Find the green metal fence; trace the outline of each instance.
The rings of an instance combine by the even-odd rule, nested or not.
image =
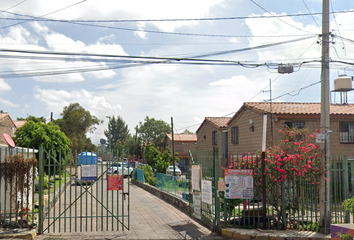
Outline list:
[[[46,151],[42,148],[39,148],[39,216],[38,227],[39,233],[62,232],[85,232],[90,231],[129,230],[130,226],[130,217],[129,208],[130,198],[129,173],[126,178],[118,176],[123,172],[113,168],[123,164],[122,162],[115,164],[109,153],[106,154],[107,157],[106,162],[101,163],[95,162],[94,157],[95,153],[88,153],[80,158],[78,153],[73,154],[70,152],[56,152]],[[122,161],[120,157],[116,161]]]
[[[167,192],[179,198],[181,198],[187,201],[189,201],[189,179],[187,179],[170,175],[159,173],[157,173],[156,178],[155,187],[165,192]]]
[[[320,231],[320,214],[319,191],[319,185],[311,183],[301,177],[291,180],[285,180],[280,183],[276,181],[267,181],[266,218],[266,227],[269,229],[295,229],[316,231]],[[260,157],[253,155],[231,155],[232,168],[251,169],[255,170],[254,185],[254,198],[246,200],[234,199],[221,199],[224,206],[223,217],[223,227],[248,227],[256,228],[263,227],[262,204],[262,186],[259,179],[260,173]],[[344,200],[352,196],[353,191],[352,178],[354,170],[354,162],[348,161],[346,157],[337,157],[331,159],[330,170],[330,179],[327,180],[330,185],[330,211],[332,223],[349,223],[349,213],[344,211],[342,204]]]
[[[200,180],[210,181],[212,186],[212,204],[209,204],[203,201],[202,194],[201,190],[202,190],[201,182],[199,182],[200,190],[193,190],[190,183],[190,187],[191,197],[189,197],[190,207],[190,211],[191,215],[195,217],[200,215],[200,219],[198,219],[201,223],[207,226],[211,229],[214,230],[220,234],[221,233],[220,218],[220,200],[217,194],[217,185],[219,178],[219,166],[218,149],[214,147],[213,151],[190,151],[189,161],[190,165],[189,170],[191,176],[191,174],[193,165],[199,165],[201,170]],[[194,199],[194,195],[199,195],[198,200],[201,199],[200,210],[197,214]]]

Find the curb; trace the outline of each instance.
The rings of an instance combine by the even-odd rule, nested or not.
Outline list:
[[[330,240],[330,235],[320,234],[322,233],[316,233],[304,231],[295,231],[291,230],[281,231],[263,232],[253,229],[241,229],[233,228],[229,229],[221,228],[221,236],[228,238],[242,240],[287,240],[291,239],[296,240]]]
[[[22,239],[35,239],[35,238],[37,235],[37,229],[26,230],[18,229],[20,230],[16,233],[11,232],[13,231],[4,232],[0,232],[0,239],[7,239],[11,238]]]

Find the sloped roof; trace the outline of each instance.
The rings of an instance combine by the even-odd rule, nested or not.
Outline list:
[[[195,134],[174,134],[174,141],[177,142],[177,141],[180,142],[196,142],[197,140],[197,135]],[[172,140],[172,134],[166,134],[169,139]]]
[[[21,121],[23,120],[19,121],[13,121],[17,129],[18,128],[19,128],[23,126],[26,122],[27,121]]]
[[[205,117],[205,119],[201,125],[199,127],[196,132],[200,131],[199,130],[204,124],[207,121],[213,125],[214,126],[218,128],[226,128],[228,123],[232,118],[233,117]]]
[[[272,103],[260,102],[246,102],[240,110],[244,107],[248,107],[261,112],[267,112],[277,114],[320,114],[321,112],[321,104],[319,103],[284,102],[276,102]],[[354,115],[354,104],[330,104],[330,113],[333,115]]]
[[[0,120],[6,117],[7,116],[9,116],[9,113],[4,112],[0,112]]]

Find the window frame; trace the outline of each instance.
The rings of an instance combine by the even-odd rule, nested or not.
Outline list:
[[[237,126],[235,126],[231,128],[231,143],[234,144],[239,144],[239,127]]]
[[[217,137],[217,131],[212,131],[212,145],[217,145],[218,144]]]
[[[296,129],[301,129],[305,128],[305,121],[287,121],[289,122],[284,122],[284,127],[289,129],[298,128]],[[291,124],[291,126],[288,125]]]
[[[352,121],[340,121],[339,124],[339,140],[340,144],[354,144],[354,122]],[[344,136],[344,133],[347,133],[347,136]],[[346,126],[343,125],[346,124]]]

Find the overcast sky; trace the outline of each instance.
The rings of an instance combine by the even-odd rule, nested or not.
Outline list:
[[[30,115],[49,118],[52,111],[55,118],[59,118],[64,106],[77,102],[92,114],[105,121],[95,133],[88,135],[96,145],[103,136],[103,130],[107,128],[107,116],[121,116],[134,134],[134,127],[146,117],[161,119],[169,123],[174,118],[175,132],[180,133],[187,129],[194,132],[206,117],[232,116],[244,102],[270,100],[269,81],[272,81],[272,101],[293,102],[320,102],[320,84],[313,84],[320,81],[320,65],[314,62],[321,59],[321,21],[322,0],[181,0],[177,1],[155,0],[132,0],[126,1],[110,0],[62,1],[42,0],[0,1],[0,50],[22,50],[18,52],[0,51],[0,110],[10,113],[13,120]],[[354,1],[331,0],[331,11],[331,32],[346,39],[334,38],[329,52],[332,59],[353,63],[354,45]],[[185,64],[190,62],[169,60],[158,64],[146,64],[152,59],[132,59],[141,62],[137,64],[129,62],[121,56],[136,56],[174,58],[191,58],[233,61],[241,63],[225,66],[218,63],[208,64]],[[348,64],[332,64],[330,76],[331,91],[337,74],[353,75],[353,67]],[[294,73],[282,75],[277,73],[276,64],[295,64]],[[78,69],[87,69],[106,68],[102,71],[78,72]],[[115,55],[114,58],[93,57],[92,54]],[[213,53],[250,48],[248,51],[236,51],[224,54]],[[331,94],[332,102],[339,102],[339,95]],[[306,38],[308,39],[290,43],[278,44],[277,43]],[[354,94],[349,92],[348,101],[354,103]],[[30,51],[50,52],[55,54],[34,54]],[[116,20],[158,20],[154,21],[120,21]],[[70,56],[57,54],[62,52],[74,54]],[[69,74],[47,75],[73,71]],[[169,19],[182,19],[179,21],[164,21]],[[75,22],[71,20],[92,20]],[[263,48],[257,48],[262,45],[270,45]],[[83,57],[75,54],[89,54]]]

